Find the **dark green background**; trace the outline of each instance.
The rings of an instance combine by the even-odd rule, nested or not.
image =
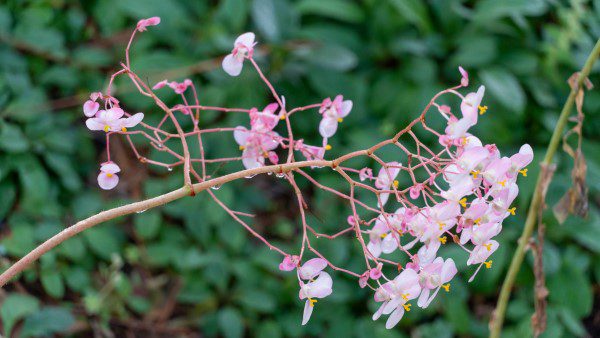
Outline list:
[[[108,208],[163,193],[181,185],[181,174],[139,164],[123,142],[112,145],[115,158],[123,170],[119,187],[105,194],[95,183],[99,163],[104,161],[102,134],[86,131],[81,106],[90,92],[104,89],[108,76],[124,58],[124,45],[138,19],[159,15],[163,23],[140,35],[133,48],[132,65],[147,81],[195,79],[204,104],[238,107],[263,107],[268,101],[268,93],[248,65],[239,78],[228,77],[220,68],[221,57],[230,51],[233,38],[249,29],[256,32],[261,51],[257,59],[291,107],[316,102],[339,93],[355,102],[354,109],[332,141],[332,156],[365,147],[390,136],[418,114],[434,93],[459,82],[458,64],[470,71],[472,85],[485,84],[488,111],[474,131],[485,143],[496,143],[504,154],[514,153],[523,142],[532,144],[539,162],[569,90],[565,80],[580,67],[600,34],[600,1],[487,0],[481,1],[442,0],[420,1],[267,0],[185,1],[168,0],[32,1],[0,1],[0,264],[4,267],[67,225]],[[303,303],[297,299],[297,283],[293,275],[278,272],[279,256],[259,244],[205,196],[189,198],[138,215],[121,218],[87,231],[50,252],[0,294],[3,332],[27,337],[62,332],[78,336],[104,334],[148,336],[168,327],[172,335],[283,337],[315,336],[330,337],[486,337],[488,319],[521,228],[538,169],[531,164],[529,177],[521,180],[516,216],[506,221],[492,270],[483,271],[471,285],[465,283],[473,270],[461,264],[450,294],[441,294],[427,311],[414,308],[393,331],[384,330],[384,321],[374,322],[369,318],[376,308],[371,293],[358,288],[356,281],[334,273],[334,294],[319,303],[308,326],[300,326]],[[545,264],[549,294],[547,338],[599,335],[598,284],[600,277],[600,224],[598,215],[600,159],[599,118],[600,95],[596,89],[586,95],[583,151],[587,157],[590,212],[587,221],[572,217],[559,226],[549,209],[544,216],[547,229]],[[286,248],[298,248],[299,221],[291,188],[275,177],[264,176],[223,186],[216,194],[233,208],[256,213],[255,228]],[[519,276],[507,314],[505,337],[529,337],[533,295],[532,258],[528,256]],[[310,205],[309,223],[330,233],[344,225],[349,207],[298,179]],[[362,267],[357,243],[346,239],[317,245],[334,261],[360,272]],[[116,94],[128,111],[144,111],[150,121],[161,113],[126,82],[118,82]],[[547,197],[552,207],[570,185],[571,159],[559,152],[558,170]],[[296,133],[314,143],[319,115],[307,111],[296,116]],[[207,139],[208,156],[226,156],[239,153],[230,136]],[[232,126],[248,122],[242,115],[205,114],[206,125]],[[324,169],[315,175],[325,184],[344,189],[341,179]],[[443,252],[464,264],[466,256],[450,245]],[[224,174],[240,166],[211,167],[215,174]],[[174,105],[174,95],[163,89],[161,96]],[[599,85],[598,66],[591,79]],[[144,148],[149,157],[164,157]]]

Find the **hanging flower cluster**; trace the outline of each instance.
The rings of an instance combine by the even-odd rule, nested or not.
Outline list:
[[[203,106],[192,80],[175,81],[163,80],[150,87],[130,68],[128,44],[123,68],[114,74],[105,93],[93,93],[83,107],[89,130],[106,132],[107,161],[101,164],[97,182],[103,190],[117,187],[121,168],[110,159],[110,135],[123,135],[140,162],[172,169],[182,165],[185,184],[211,182],[209,166],[239,162],[239,176],[249,177],[266,172],[285,179],[295,191],[300,212],[302,243],[297,253],[289,253],[276,246],[242,219],[250,214],[229,209],[214,192],[207,190],[211,198],[250,233],[283,257],[279,270],[296,272],[300,300],[304,301],[303,326],[308,322],[318,301],[333,293],[333,280],[326,268],[353,276],[361,288],[371,288],[378,307],[372,319],[387,315],[386,328],[393,328],[415,303],[420,308],[427,308],[442,289],[449,293],[451,282],[457,274],[457,264],[474,265],[470,282],[482,267],[492,268],[491,256],[501,244],[494,238],[501,232],[504,219],[517,213],[513,203],[518,193],[517,177],[527,175],[526,166],[533,160],[533,151],[527,143],[513,156],[502,156],[495,144],[485,144],[473,134],[478,120],[489,108],[482,104],[485,92],[484,86],[463,96],[458,90],[469,85],[468,73],[459,66],[460,84],[436,94],[421,114],[394,136],[366,148],[334,158],[326,158],[331,147],[328,142],[353,109],[353,102],[340,95],[310,105],[288,109],[285,98],[278,94],[254,59],[256,43],[254,33],[247,32],[236,38],[232,51],[222,61],[223,71],[232,76],[239,76],[246,61],[256,71],[272,95],[273,102],[262,109]],[[302,179],[344,200],[352,211],[339,231],[334,234],[319,233],[308,221],[304,210],[308,207],[296,179]],[[355,237],[366,260],[363,271],[354,271],[335,265],[311,245],[311,240],[320,239],[332,240],[345,235]],[[160,121],[155,125],[143,123],[144,113],[128,114],[111,93],[113,79],[125,74],[142,94],[155,102],[160,111],[154,112]],[[214,133],[226,133],[225,142],[238,143],[239,157],[211,158],[203,138]],[[248,117],[248,126],[207,128],[203,126],[205,111],[215,111],[221,114],[242,114]],[[311,171],[326,165],[348,183],[347,190],[335,190],[311,177]],[[314,136],[320,135],[321,144],[311,145],[294,135],[294,119],[315,120]],[[150,146],[173,157],[171,163],[147,159],[132,140],[133,136],[147,140]],[[469,254],[466,262],[457,262],[440,254],[440,247],[453,243]],[[181,98],[181,103],[169,107],[154,91],[169,86]],[[139,21],[130,40],[130,45],[135,35],[161,22],[159,17]],[[443,131],[437,131],[426,124],[431,109],[438,117],[445,120]],[[356,157],[366,157],[372,163],[367,168],[353,168],[348,162]],[[379,149],[391,146],[397,153],[397,157],[384,160]],[[424,133],[437,142],[430,147],[417,136]],[[181,119],[191,122],[191,130],[183,131]],[[458,101],[459,113],[453,113],[452,100]],[[197,144],[198,151],[190,152],[190,144]],[[449,96],[451,100],[442,104],[437,101]],[[167,131],[165,125],[169,123],[175,127]],[[139,130],[129,130],[140,125]]]

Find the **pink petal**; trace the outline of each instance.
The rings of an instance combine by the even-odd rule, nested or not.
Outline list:
[[[343,101],[341,105],[341,110],[339,113],[339,117],[344,118],[351,112],[353,106],[353,102],[350,100],[345,100],[347,101]]]
[[[460,66],[459,67],[459,72],[460,72],[462,77],[461,80],[461,86],[466,87],[464,86],[468,86],[469,81],[468,72],[465,70]]]
[[[328,264],[326,260],[321,258],[313,258],[304,263],[299,269],[299,276],[303,279],[311,279],[318,275],[322,270],[326,268]]]
[[[328,138],[334,135],[336,131],[338,126],[338,122],[336,118],[323,117],[319,125],[319,131],[322,137],[327,138]]]
[[[107,173],[111,173],[112,174],[120,172],[121,170],[119,166],[113,162],[108,162],[101,165],[100,171]]]
[[[251,134],[246,128],[242,126],[238,126],[234,131],[233,135],[235,140],[239,145],[244,146],[247,144],[248,139]]]
[[[89,100],[85,102],[83,106],[83,111],[85,116],[90,117],[94,116],[98,110],[100,106],[100,104],[91,100]]]
[[[134,127],[142,121],[144,117],[144,114],[140,112],[140,113],[135,114],[128,118],[125,118],[122,124],[124,126],[122,127],[130,128]]]
[[[224,58],[222,62],[222,66],[225,72],[229,74],[231,76],[238,76],[241,72],[243,65],[243,61],[240,61],[231,54],[229,54]]]
[[[160,89],[167,85],[168,85],[168,81],[166,79],[164,80],[163,80],[155,84],[152,88],[154,90]]]
[[[119,181],[119,177],[115,174],[111,174],[110,178],[105,172],[101,172],[98,176],[97,180],[100,187],[101,188],[105,190],[110,190],[117,186],[117,185]]]
[[[85,123],[88,129],[95,131],[99,131],[104,129],[105,124],[101,122],[99,118],[88,118]]]
[[[247,32],[237,37],[234,43],[235,46],[239,45],[237,44],[241,44],[243,45],[249,49],[253,47],[255,39],[255,34],[251,32]]]

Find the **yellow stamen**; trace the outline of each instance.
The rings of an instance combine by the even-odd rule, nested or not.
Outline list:
[[[286,116],[285,115],[281,115],[280,118],[280,120],[285,120],[286,118]]]
[[[461,140],[461,145],[464,145],[462,146],[466,145],[467,141],[467,138],[466,137],[462,137]]]
[[[405,293],[400,296],[404,299],[402,300],[408,301],[408,297],[411,295],[409,293]]]
[[[442,244],[446,244],[447,240],[447,237],[445,236],[441,237],[438,238],[438,239]]]
[[[488,107],[486,106],[478,106],[480,116],[481,115],[482,115],[486,113],[488,109]]]
[[[394,188],[398,188],[399,184],[399,181],[398,180],[394,180],[393,183]]]
[[[245,146],[240,145],[239,148],[239,150],[244,150],[245,148]]]
[[[514,216],[515,215],[516,207],[512,207],[514,208],[511,208],[507,210],[510,214]]]
[[[507,180],[502,180],[504,181],[499,181],[498,184],[499,184],[503,187],[505,187],[506,181]]]
[[[332,148],[333,147],[329,144],[328,143],[325,147],[325,150],[331,150]]]
[[[481,172],[478,170],[473,170],[475,171],[471,171],[471,173],[475,179],[479,176],[477,175]]]
[[[403,236],[404,234],[404,232],[400,230],[396,230],[396,232],[400,235],[398,236]]]
[[[494,261],[490,260],[485,262],[484,261],[484,265],[485,265],[487,269],[490,269],[492,265],[492,262]]]
[[[474,220],[474,223],[478,225],[480,224],[481,220],[481,218],[478,218]]]
[[[268,158],[268,153],[267,152],[263,152],[263,156],[264,158]]]
[[[466,203],[467,199],[466,198],[462,198],[459,202],[462,207],[465,208],[466,208]]]
[[[105,125],[103,129],[105,132],[109,132],[110,130],[110,126],[106,125]]]
[[[121,130],[123,132],[127,132],[127,131],[126,127],[122,127]]]
[[[489,251],[491,251],[491,248],[492,244],[490,243],[486,243],[488,244],[483,244],[484,247]]]
[[[311,308],[312,307],[314,307],[314,304],[317,303],[317,299],[310,298],[308,299],[310,303]]]
[[[404,304],[403,306],[405,310],[405,311],[409,312],[410,310],[411,304],[409,303]]]
[[[525,169],[519,170],[519,174],[520,172],[524,177],[528,177],[527,176],[528,169],[526,167]]]
[[[449,292],[450,287],[450,283],[448,283],[440,286],[447,292]]]
[[[339,118],[336,120],[340,123],[343,122],[343,118]]]
[[[109,178],[113,176],[113,174],[111,173],[106,173],[106,176],[109,177]]]
[[[382,239],[386,237],[387,237],[388,234],[386,233],[384,233],[380,235],[380,239],[381,237]]]
[[[440,222],[438,222],[439,230],[443,230],[443,227],[447,224]]]

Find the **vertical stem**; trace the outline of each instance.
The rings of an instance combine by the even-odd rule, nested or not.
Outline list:
[[[493,314],[490,323],[490,338],[499,338],[501,331],[507,306],[511,291],[525,255],[526,246],[535,226],[537,212],[540,206],[541,200],[541,190],[542,176],[541,173],[538,177],[531,203],[528,212],[526,222],[508,271],[501,289],[496,309]],[[545,155],[542,165],[549,165],[554,157],[564,130],[566,126],[577,93],[583,85],[600,53],[600,39],[599,39],[588,57],[583,68],[579,74],[577,81],[577,86],[571,90],[570,94],[562,110]]]

